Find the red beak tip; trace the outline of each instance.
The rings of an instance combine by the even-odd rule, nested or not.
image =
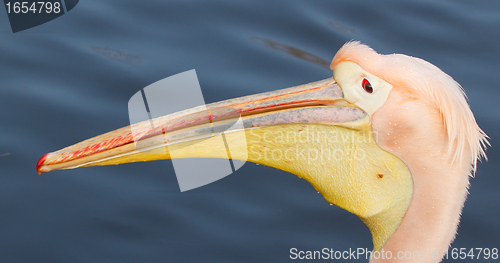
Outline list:
[[[38,160],[36,168],[37,170],[37,172],[40,176],[40,174],[45,171],[41,171],[41,169],[40,169],[44,163],[47,158],[48,154],[48,153],[44,155]]]

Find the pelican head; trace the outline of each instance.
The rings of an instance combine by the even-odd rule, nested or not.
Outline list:
[[[107,133],[43,156],[37,164],[37,172],[42,172],[63,169],[175,158],[231,158],[270,166],[295,174],[311,183],[329,202],[357,215],[369,228],[372,234],[375,251],[383,249],[396,255],[398,251],[438,251],[438,258],[421,259],[417,262],[439,262],[455,235],[461,210],[466,197],[469,175],[475,170],[477,159],[485,155],[486,136],[477,125],[460,85],[438,68],[423,60],[399,54],[381,55],[359,42],[349,42],[340,49],[332,61],[333,78],[286,89],[238,98],[207,105],[209,109],[234,109],[243,119],[243,128],[226,133],[225,138],[231,147],[230,155],[210,139],[200,138],[200,134],[207,134],[209,125],[213,129],[227,125],[224,111],[211,110],[211,122],[207,124],[201,114],[202,108],[194,108],[154,119],[154,129],[147,123],[139,123]],[[131,129],[140,130],[141,138],[148,145],[163,149],[162,153],[137,151]]]

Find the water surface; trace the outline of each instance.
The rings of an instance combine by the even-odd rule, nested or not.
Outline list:
[[[202,188],[180,193],[171,162],[165,161],[60,171],[38,176],[34,169],[39,156],[102,133],[128,125],[127,101],[138,90],[160,79],[191,69],[196,69],[206,102],[210,102],[288,87],[326,78],[332,74],[327,66],[336,52],[345,42],[353,39],[362,41],[381,53],[402,53],[422,58],[438,66],[462,84],[479,124],[490,137],[493,147],[488,150],[489,161],[480,164],[475,178],[471,180],[470,196],[466,202],[457,238],[452,246],[460,248],[500,247],[500,176],[499,151],[496,145],[500,138],[500,120],[498,84],[500,79],[500,1],[490,1],[260,1],[117,1],[83,0],[66,15],[40,26],[14,34],[10,30],[6,13],[0,10],[0,262],[290,262],[289,251],[293,247],[303,250],[372,248],[371,237],[366,226],[355,216],[328,203],[304,180],[276,169],[248,163],[234,174]]]

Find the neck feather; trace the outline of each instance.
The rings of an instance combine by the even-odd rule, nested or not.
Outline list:
[[[395,262],[393,257],[412,255],[410,259],[401,260],[401,262],[440,262],[455,236],[461,213],[467,194],[471,166],[470,161],[470,153],[465,153],[461,160],[451,164],[451,159],[448,155],[448,144],[445,130],[438,112],[431,109],[423,103],[414,100],[410,101],[404,100],[399,93],[391,93],[387,103],[372,116],[372,125],[374,132],[378,134],[378,143],[381,148],[399,157],[408,167],[411,173],[414,187],[412,199],[405,215],[399,227],[383,247],[383,251],[391,251],[393,259],[386,262]],[[384,259],[380,259],[371,262],[384,262]]]

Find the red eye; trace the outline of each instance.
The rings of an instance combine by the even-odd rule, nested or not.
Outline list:
[[[373,89],[370,83],[367,79],[363,79],[362,84],[362,86],[365,91],[370,94],[373,92]]]

